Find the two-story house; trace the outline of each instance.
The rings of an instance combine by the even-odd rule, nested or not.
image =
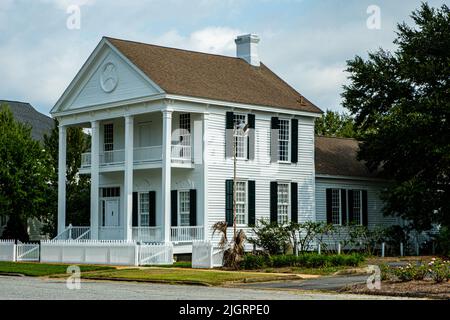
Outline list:
[[[305,220],[314,218],[314,120],[322,111],[283,81],[259,60],[257,49],[259,38],[253,34],[236,38],[237,58],[189,51],[109,38],[103,38],[50,113],[60,122],[58,226],[58,233],[65,231],[65,185],[66,127],[71,126],[90,128],[92,137],[91,152],[83,156],[80,173],[91,175],[91,225],[89,230],[91,239],[117,239],[185,242],[211,237],[211,227],[216,221],[228,220],[231,224],[233,196],[233,140],[236,144],[237,162],[236,207],[238,227],[246,228],[262,216],[283,222],[289,219]],[[248,125],[249,131],[232,130],[240,120]]]
[[[77,233],[91,239],[116,239],[149,242],[172,242],[179,245],[179,252],[189,252],[188,244],[194,240],[211,239],[213,223],[226,220],[231,226],[233,218],[233,194],[236,195],[236,219],[238,227],[246,230],[262,217],[278,222],[316,220],[316,186],[314,120],[323,112],[261,63],[258,54],[258,36],[244,35],[236,38],[237,58],[170,48],[104,37],[51,111],[52,116],[59,120],[59,172],[58,233],[63,233],[66,228],[65,215],[66,128],[70,126],[89,128],[92,136],[91,152],[83,155],[80,173],[91,175],[91,227],[82,229]],[[236,186],[234,191],[234,151],[237,159]],[[241,123],[246,124],[247,131],[234,129]]]

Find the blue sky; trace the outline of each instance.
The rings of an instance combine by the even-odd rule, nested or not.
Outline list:
[[[307,98],[323,109],[344,110],[340,107],[342,86],[346,82],[345,61],[357,55],[366,56],[367,51],[373,51],[380,47],[391,50],[395,49],[392,43],[397,22],[406,21],[411,23],[409,16],[412,10],[419,7],[421,1],[409,0],[378,1],[374,0],[315,0],[148,0],[109,1],[105,0],[0,0],[0,99],[16,100],[29,102],[46,115],[97,44],[103,35],[193,50],[235,56],[234,38],[239,34],[255,33],[261,36],[259,51],[261,60]],[[66,9],[75,3],[81,10],[80,29],[71,30],[65,25],[69,16]],[[368,29],[366,22],[370,15],[366,9],[372,4],[380,7],[381,29]],[[428,2],[434,6],[440,6],[447,1],[434,0]]]

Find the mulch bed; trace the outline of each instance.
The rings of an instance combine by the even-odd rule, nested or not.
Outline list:
[[[366,294],[390,296],[397,296],[423,298],[444,299],[450,299],[450,282],[446,282],[437,284],[432,281],[413,281],[405,282],[383,281],[380,290],[375,289],[371,290],[367,288],[366,284],[359,284],[345,287],[339,291],[341,292],[359,294]]]

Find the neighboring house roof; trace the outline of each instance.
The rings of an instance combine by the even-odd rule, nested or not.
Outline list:
[[[379,178],[379,172],[370,172],[363,161],[357,161],[357,153],[359,149],[359,143],[356,139],[331,137],[315,136],[315,165],[316,175],[344,176],[347,177],[372,178]]]
[[[13,101],[5,100],[0,100],[0,105],[5,104],[9,105],[9,107],[17,121],[31,125],[33,131],[31,131],[33,139],[37,140],[42,141],[45,133],[47,133],[54,128],[54,120],[51,118],[35,110],[29,103]]]
[[[263,64],[259,67],[252,66],[243,59],[171,48],[106,37],[106,39],[146,75],[166,92],[171,94],[202,98],[239,103],[283,108],[316,113],[323,113],[320,109],[305,98]]]

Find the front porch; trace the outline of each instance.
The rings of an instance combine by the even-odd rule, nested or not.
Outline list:
[[[170,242],[177,244],[189,244],[195,241],[200,241],[204,240],[204,226],[172,226],[170,229]],[[160,243],[164,242],[163,229],[160,225],[155,227],[133,227],[131,232],[132,236],[131,240],[143,243]],[[57,237],[53,240],[91,240],[91,227],[82,227],[69,225],[64,231],[57,235]],[[125,237],[125,231],[123,227],[107,226],[109,227],[102,226],[104,227],[98,227],[98,240],[127,240]]]

